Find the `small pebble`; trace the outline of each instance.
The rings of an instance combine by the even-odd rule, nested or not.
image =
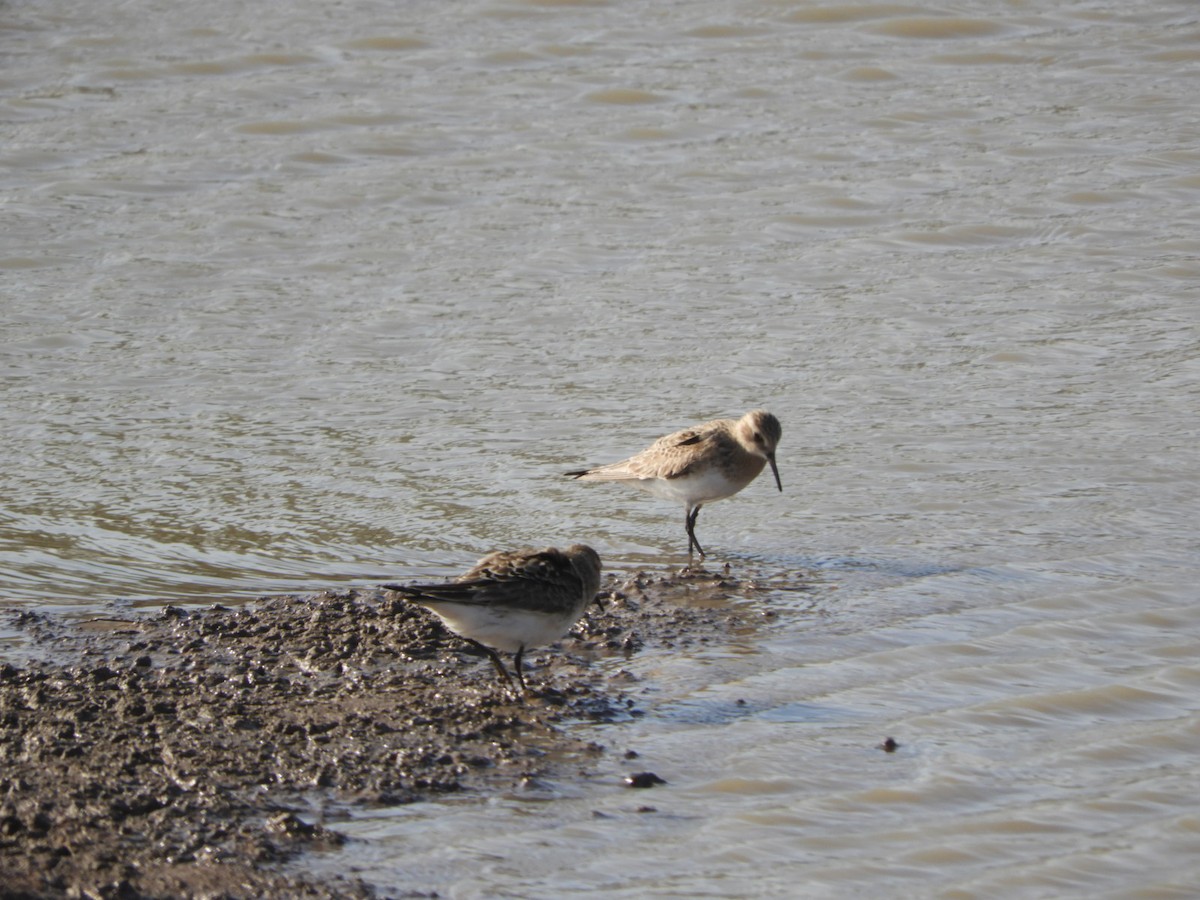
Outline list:
[[[893,753],[900,745],[893,738],[889,736],[879,745],[881,749],[888,753]]]
[[[632,788],[649,788],[658,785],[668,783],[663,779],[651,772],[641,772],[626,776],[625,781],[627,785]]]

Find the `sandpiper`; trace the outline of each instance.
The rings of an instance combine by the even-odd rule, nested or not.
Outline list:
[[[435,613],[448,628],[489,655],[498,673],[511,688],[513,682],[496,650],[513,653],[516,678],[523,696],[527,692],[522,672],[522,657],[526,649],[555,641],[568,632],[600,589],[601,560],[590,546],[575,544],[563,551],[553,548],[493,552],[479,560],[471,569],[455,581],[442,584],[382,585]]]
[[[689,557],[695,549],[702,561],[706,555],[695,535],[695,524],[702,504],[732,496],[748,485],[769,462],[780,492],[782,488],[774,453],[781,436],[781,425],[775,416],[763,410],[752,410],[739,419],[717,419],[661,437],[643,451],[625,460],[595,468],[564,473],[569,476],[583,481],[615,481],[633,485],[662,498],[685,503],[685,525],[689,540]]]

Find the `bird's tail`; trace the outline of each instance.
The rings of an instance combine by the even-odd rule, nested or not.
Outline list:
[[[639,480],[639,476],[633,473],[622,463],[614,463],[590,469],[565,472],[564,476],[579,480],[605,482],[610,481],[622,481]]]

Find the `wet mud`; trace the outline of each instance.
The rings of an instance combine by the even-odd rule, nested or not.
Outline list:
[[[525,665],[532,696],[522,701],[504,687],[486,657],[444,629],[434,616],[386,592],[360,591],[269,597],[247,606],[166,607],[141,616],[125,611],[80,621],[26,612],[9,614],[7,624],[28,638],[28,653],[0,665],[0,895],[11,898],[263,897],[294,898],[373,897],[372,887],[349,877],[313,877],[291,863],[309,853],[336,853],[345,840],[337,831],[337,819],[355,807],[394,806],[456,791],[485,795],[571,772],[571,765],[609,751],[574,736],[578,722],[617,721],[639,715],[633,675],[600,659],[682,649],[752,629],[764,613],[756,604],[728,602],[756,589],[724,572],[688,571],[607,579],[596,604],[561,644],[530,653]]]

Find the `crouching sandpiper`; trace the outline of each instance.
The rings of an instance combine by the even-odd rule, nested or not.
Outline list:
[[[523,696],[527,693],[522,671],[522,660],[525,650],[556,641],[568,632],[600,590],[601,560],[590,546],[575,544],[563,550],[551,547],[540,550],[497,551],[480,559],[470,570],[453,582],[415,585],[387,584],[382,586],[435,613],[450,630],[487,653],[501,677],[510,687],[514,685],[497,651],[513,653],[515,674]]]

